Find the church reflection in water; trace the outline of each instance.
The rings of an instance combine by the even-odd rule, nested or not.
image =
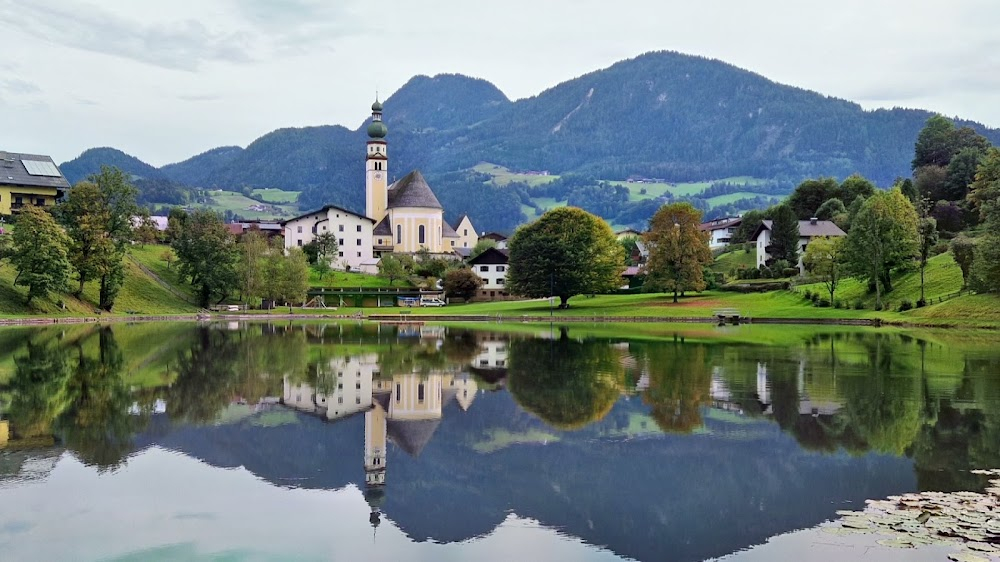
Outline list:
[[[379,354],[374,352],[331,358],[312,366],[315,384],[284,378],[281,404],[301,412],[317,416],[332,422],[364,414],[364,442],[365,498],[371,508],[370,522],[375,528],[380,524],[381,507],[384,500],[387,468],[387,447],[390,442],[412,457],[418,457],[431,439],[442,420],[444,408],[454,400],[463,411],[469,411],[479,389],[477,376],[490,381],[502,381],[506,374],[507,338],[491,334],[481,334],[477,336],[478,352],[466,364],[456,363],[414,372],[382,374]],[[415,329],[412,335],[423,343],[440,346],[445,334],[438,327]]]

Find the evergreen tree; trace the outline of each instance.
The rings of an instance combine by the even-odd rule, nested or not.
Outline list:
[[[647,268],[647,276],[643,288],[647,291],[673,292],[673,302],[678,302],[678,294],[691,290],[702,291],[706,285],[704,278],[704,268],[712,262],[712,256],[709,247],[709,233],[700,229],[701,213],[688,203],[675,203],[661,207],[650,221],[650,227],[645,237],[650,253]]]
[[[799,243],[800,235],[798,223],[798,218],[790,205],[782,204],[777,207],[772,217],[771,243],[768,252],[773,261],[784,260],[791,264],[797,264],[799,259]]]

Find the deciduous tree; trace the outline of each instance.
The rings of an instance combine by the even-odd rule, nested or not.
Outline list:
[[[624,251],[608,224],[600,218],[575,207],[563,207],[548,211],[537,220],[516,231],[509,243],[509,268],[506,285],[511,293],[531,297],[559,296],[561,308],[567,308],[569,298],[578,294],[607,292],[622,284],[621,274],[624,269]]]
[[[660,208],[650,221],[649,231],[645,235],[650,254],[647,266],[647,277],[643,286],[646,291],[673,292],[673,302],[677,303],[679,294],[688,291],[703,291],[706,285],[704,278],[704,267],[713,261],[709,245],[709,233],[700,229],[701,213],[688,203],[674,203]]]
[[[939,238],[937,227],[937,221],[932,217],[928,216],[924,216],[920,218],[918,225],[919,247],[919,259],[921,290],[919,305],[922,306],[926,304],[925,293],[925,271],[927,262],[930,256],[931,251],[937,243]]]
[[[913,259],[918,254],[918,215],[912,204],[898,188],[889,191],[879,192],[867,199],[853,222],[846,244],[846,262],[852,275],[866,280],[876,291],[876,308],[882,308],[882,292],[891,290],[890,271],[895,267]]]
[[[235,266],[236,259],[235,240],[224,224],[220,215],[210,210],[196,210],[179,223],[180,227],[172,246],[177,255],[179,269],[182,275],[186,276],[197,289],[200,306],[207,307],[213,299],[223,300],[238,284]]]
[[[950,249],[954,259],[961,269],[963,277],[963,289],[968,286],[972,265],[974,260],[976,241],[964,234],[960,234],[951,240]]]
[[[393,255],[383,255],[380,260],[378,266],[378,277],[382,278],[387,280],[390,286],[394,284],[397,280],[403,279],[406,275],[406,271],[403,264],[400,259]]]
[[[465,267],[449,270],[445,275],[443,282],[444,290],[448,296],[462,298],[467,300],[473,298],[482,285],[484,281],[469,268]]]
[[[807,246],[803,258],[804,267],[814,274],[823,278],[823,282],[829,293],[831,306],[835,301],[835,291],[842,277],[844,256],[844,237],[818,237],[812,239]]]
[[[34,298],[47,296],[49,292],[65,289],[71,266],[68,259],[68,250],[69,240],[65,233],[50,214],[41,208],[29,205],[24,207],[18,219],[17,226],[12,236],[13,250],[10,260],[17,272],[14,284],[28,287],[27,301],[29,305]]]

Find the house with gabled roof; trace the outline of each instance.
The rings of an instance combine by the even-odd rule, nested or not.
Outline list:
[[[25,205],[52,207],[71,186],[50,157],[43,155],[13,153],[0,151],[0,215],[8,215],[19,212]]]
[[[338,247],[338,255],[332,259],[332,265],[338,269],[361,270],[366,262],[370,262],[373,257],[373,234],[374,220],[337,206],[329,205],[322,208],[282,222],[285,249],[302,247],[311,242],[319,235],[329,233],[337,237]]]
[[[805,272],[802,260],[803,255],[808,244],[815,237],[839,237],[846,236],[845,232],[833,222],[812,218],[808,220],[798,220],[800,239],[799,237],[797,266],[801,272]],[[770,264],[771,256],[768,250],[771,244],[773,225],[773,220],[763,220],[750,239],[756,243],[757,268]]]

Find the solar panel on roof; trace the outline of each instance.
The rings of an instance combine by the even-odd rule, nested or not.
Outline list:
[[[53,163],[48,161],[26,160],[21,160],[28,174],[35,176],[62,177],[59,171]]]

